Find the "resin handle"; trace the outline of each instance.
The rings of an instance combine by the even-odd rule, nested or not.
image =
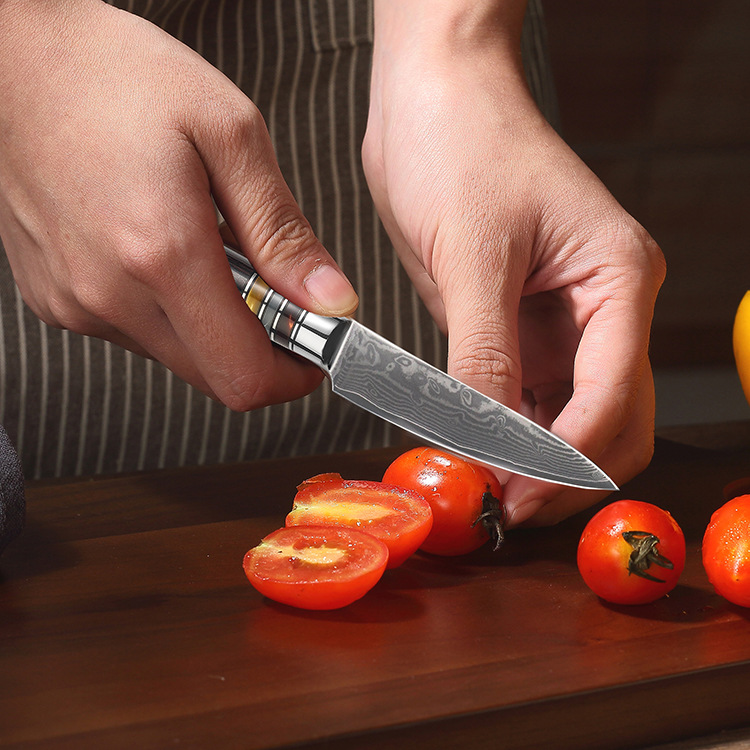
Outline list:
[[[345,318],[321,316],[299,307],[268,286],[246,258],[231,246],[225,244],[224,248],[227,255],[236,285],[247,305],[262,323],[272,342],[307,359],[329,373],[331,365],[350,322]]]

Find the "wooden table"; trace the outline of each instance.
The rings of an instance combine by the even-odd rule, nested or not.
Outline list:
[[[510,532],[504,550],[448,560],[418,555],[386,576],[364,599],[345,609],[326,613],[301,612],[265,601],[246,582],[240,564],[245,551],[281,523],[299,481],[319,471],[338,471],[349,478],[379,478],[395,451],[380,451],[67,482],[39,482],[28,486],[28,530],[0,559],[0,746],[30,748],[264,748],[322,744],[331,748],[633,748],[750,724],[750,614],[716,597],[703,574],[699,556],[701,534],[727,483],[750,474],[750,431],[745,426],[728,445],[725,433],[694,433],[720,449],[659,440],[653,466],[623,489],[623,495],[656,502],[672,511],[688,536],[688,562],[680,585],[669,597],[649,606],[626,608],[603,605],[585,588],[577,573],[574,550],[587,513],[552,529]]]

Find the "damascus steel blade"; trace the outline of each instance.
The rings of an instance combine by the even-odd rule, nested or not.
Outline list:
[[[528,476],[565,485],[600,490],[617,490],[616,484],[590,460],[563,440],[509,408],[487,397],[421,360],[353,320],[330,365],[329,373],[334,393],[429,442],[446,450],[486,464]]]

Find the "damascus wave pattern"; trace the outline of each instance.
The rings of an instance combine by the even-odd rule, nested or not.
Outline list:
[[[513,472],[561,484],[594,489],[617,489],[611,479],[586,457],[559,438],[533,422],[417,358],[354,321],[331,366],[330,374],[333,392],[429,442],[455,453]]]

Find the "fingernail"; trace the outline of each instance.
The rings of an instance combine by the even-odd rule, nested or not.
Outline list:
[[[346,277],[336,268],[328,264],[324,264],[315,268],[304,280],[304,286],[308,294],[317,304],[322,313],[333,315],[347,315],[352,313],[358,305],[358,296]]]

